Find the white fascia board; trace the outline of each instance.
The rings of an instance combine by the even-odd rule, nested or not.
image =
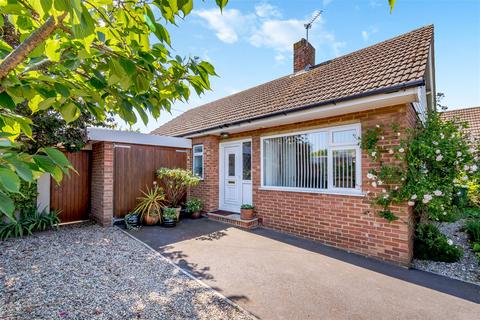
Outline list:
[[[370,110],[390,106],[401,104],[416,102],[420,101],[418,86],[410,88],[390,93],[384,93],[342,102],[315,107],[312,107],[311,109],[288,113],[284,115],[279,115],[268,118],[258,120],[254,120],[236,125],[232,125],[221,129],[215,129],[196,134],[188,135],[184,137],[190,138],[208,135],[218,135],[222,132],[228,132],[229,134],[271,127],[292,123],[294,123],[317,119]]]
[[[100,128],[88,127],[87,132],[88,140],[93,141],[100,141],[135,144],[149,145],[170,147],[179,148],[192,148],[192,143],[190,139],[174,137],[140,133],[128,131],[114,130]]]

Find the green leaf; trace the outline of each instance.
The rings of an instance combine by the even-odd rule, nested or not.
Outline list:
[[[70,93],[69,88],[61,83],[57,82],[54,85],[55,90],[59,93],[64,97],[66,98],[70,97]]]
[[[8,94],[8,93],[4,91],[5,92],[0,93],[0,106],[4,107],[8,109],[12,110],[15,108],[15,104],[13,100]]]
[[[18,177],[12,170],[5,168],[0,168],[0,183],[3,187],[7,191],[16,193],[19,192],[20,185],[20,181]]]
[[[71,163],[68,160],[64,153],[60,151],[57,149],[49,147],[45,147],[41,149],[41,150],[45,152],[50,158],[54,163],[64,168],[68,168],[72,167]]]
[[[12,220],[15,221],[13,215],[15,208],[13,200],[11,198],[0,192],[0,211],[4,213],[6,215]]]
[[[80,116],[80,112],[76,106],[73,102],[69,102],[59,107],[59,110],[66,122],[69,123],[75,120]]]
[[[217,5],[219,6],[222,11],[223,9],[226,5],[227,5],[228,1],[229,0],[216,0]]]
[[[395,5],[396,0],[388,0],[390,8],[390,14],[392,13]]]
[[[61,43],[59,39],[47,39],[45,43],[45,54],[52,62],[56,62],[60,61],[61,53],[59,49],[60,49],[60,47]]]

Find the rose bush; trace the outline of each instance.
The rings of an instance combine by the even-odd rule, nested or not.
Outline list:
[[[376,191],[368,194],[372,203],[379,209],[377,213],[381,216],[391,221],[399,218],[390,210],[392,205],[406,203],[413,207],[419,221],[424,222],[429,220],[440,221],[453,210],[452,200],[459,187],[465,186],[473,179],[478,176],[478,148],[473,147],[466,131],[467,124],[441,120],[439,112],[430,112],[424,125],[413,129],[400,129],[397,125],[391,126],[395,136],[389,143],[383,143],[386,135],[385,128],[379,125],[366,131],[361,138],[361,148],[367,152],[370,159],[377,166],[370,170],[367,177]],[[397,163],[385,162],[381,154],[388,154],[397,159]]]

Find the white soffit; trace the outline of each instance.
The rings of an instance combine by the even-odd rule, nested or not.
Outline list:
[[[89,127],[87,131],[88,140],[93,141],[101,141],[123,143],[136,144],[160,146],[179,148],[191,148],[192,144],[190,139],[165,136],[126,131]]]
[[[185,136],[189,138],[210,134],[211,135],[218,135],[222,132],[235,133],[282,125],[329,117],[375,109],[400,104],[418,102],[421,100],[419,96],[420,90],[416,87],[410,88],[390,93],[384,93],[332,104],[315,107],[305,110],[288,113],[284,115],[279,115],[268,118],[246,122],[236,125],[232,125],[219,129],[215,129],[196,134],[189,135]]]

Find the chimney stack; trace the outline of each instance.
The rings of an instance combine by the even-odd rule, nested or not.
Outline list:
[[[315,49],[306,39],[302,38],[301,40],[294,44],[294,59],[293,63],[294,73],[301,71],[306,69],[309,65],[310,67],[315,65]]]

